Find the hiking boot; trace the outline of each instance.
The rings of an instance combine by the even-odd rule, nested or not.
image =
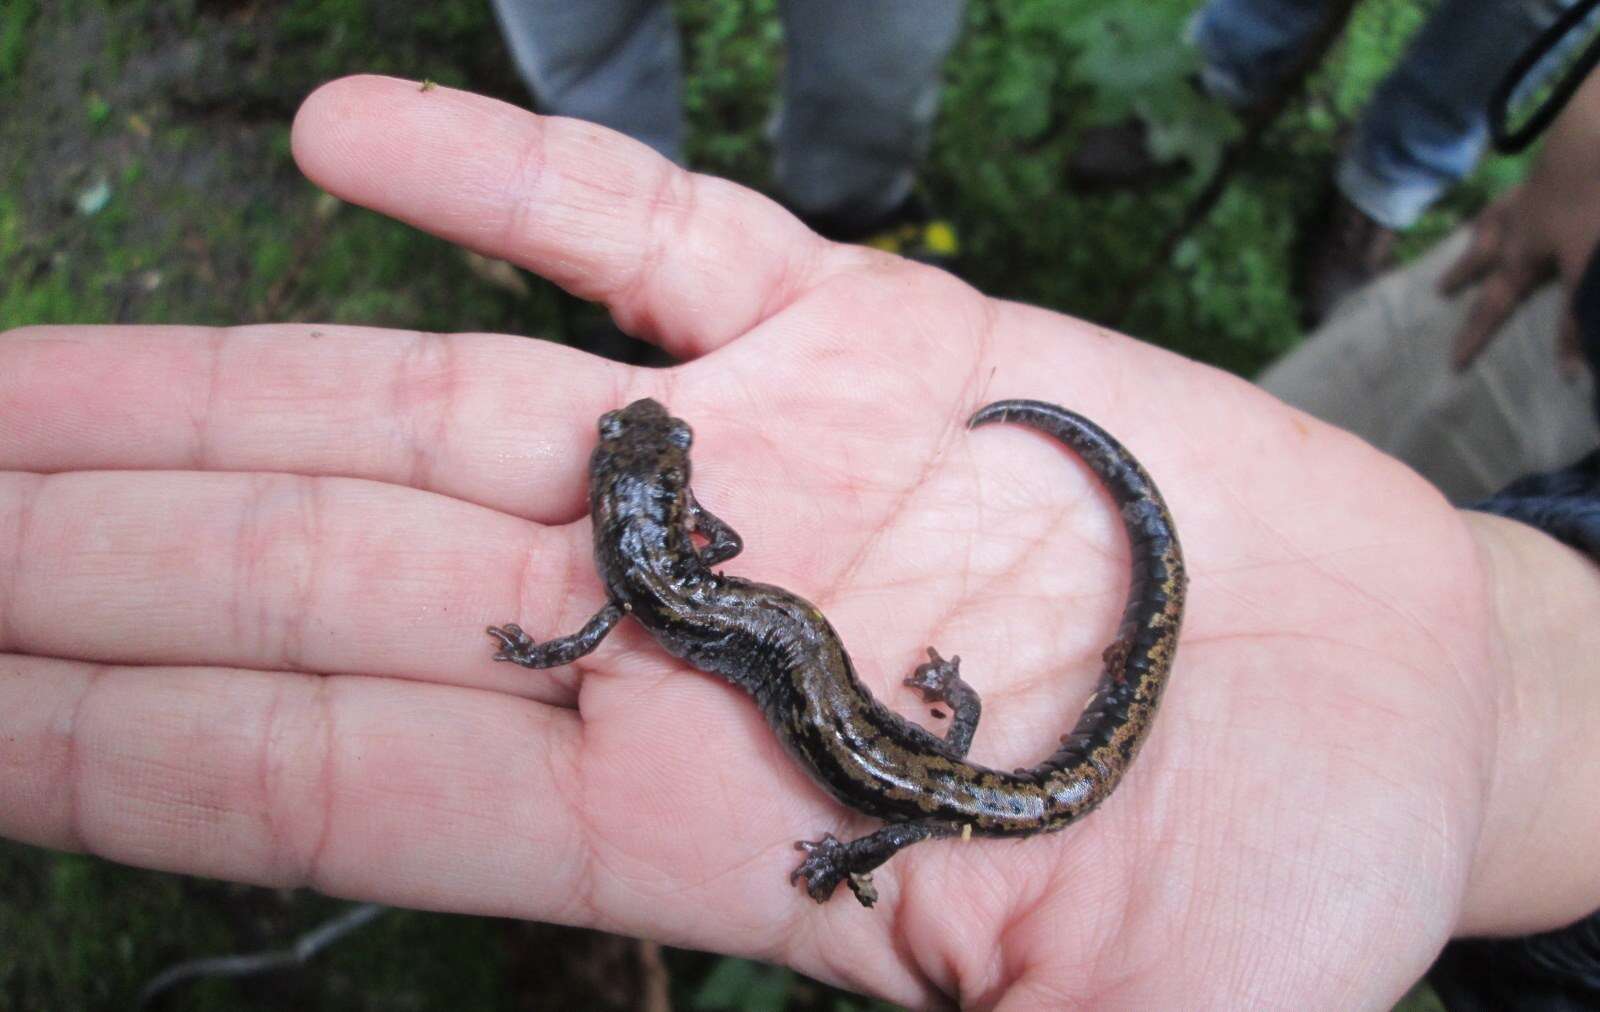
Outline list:
[[[1182,161],[1159,161],[1151,150],[1148,125],[1142,119],[1130,119],[1116,124],[1091,128],[1084,132],[1068,160],[1066,175],[1068,183],[1075,189],[1084,191],[1130,189],[1154,184],[1174,177],[1185,171]]]
[[[1084,191],[1130,189],[1167,181],[1181,175],[1189,167],[1184,159],[1159,160],[1152,150],[1149,126],[1143,118],[1132,117],[1118,123],[1090,128],[1083,133],[1068,160],[1065,177],[1071,186]],[[1238,85],[1226,85],[1219,81],[1208,82],[1206,75],[1198,73],[1189,76],[1185,82],[1195,94],[1208,102],[1229,109],[1243,122],[1260,113],[1273,96],[1245,97]]]
[[[1393,264],[1396,233],[1378,222],[1357,207],[1334,186],[1330,186],[1322,205],[1302,238],[1297,288],[1302,302],[1302,324],[1310,330],[1328,317],[1343,298],[1372,280]]]

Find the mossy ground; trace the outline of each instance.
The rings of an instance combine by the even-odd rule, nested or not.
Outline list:
[[[379,0],[178,0],[4,0],[0,15],[0,327],[47,322],[230,323],[309,319],[435,330],[503,331],[564,341],[598,313],[530,277],[500,273],[417,231],[318,194],[288,158],[288,125],[298,101],[319,82],[348,72],[389,72],[527,102],[484,0],[444,0],[410,7],[404,18]],[[1269,133],[1219,206],[1117,319],[1121,298],[1238,126],[1187,89],[1191,57],[1178,43],[1189,0],[972,0],[967,32],[952,62],[925,188],[961,233],[960,273],[985,290],[1095,319],[1247,375],[1298,340],[1297,305],[1289,287],[1297,223],[1318,200],[1340,138],[1427,8],[1421,0],[1369,0],[1308,91]],[[280,945],[340,907],[335,901],[165,876],[0,843],[0,1007],[22,1010],[123,1008],[147,977],[180,958]],[[595,937],[481,919],[393,912],[302,970],[250,981],[197,983],[167,1004],[185,1008],[551,1008],[562,971],[594,961]],[[695,167],[761,187],[768,177],[763,127],[771,112],[782,51],[774,0],[677,0],[688,71],[685,89]],[[1136,112],[1151,119],[1160,145],[1201,167],[1138,195],[1083,196],[1064,185],[1065,162],[1084,129]],[[667,960],[680,1008],[864,1008],[787,973],[745,962],[674,953]],[[1425,248],[1517,175],[1519,163],[1493,159],[1406,238],[1410,253]],[[530,951],[543,952],[549,974],[518,972]]]

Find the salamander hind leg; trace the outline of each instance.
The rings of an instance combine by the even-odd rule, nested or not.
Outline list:
[[[737,556],[743,549],[742,538],[726,523],[699,504],[690,490],[688,498],[690,529],[703,534],[709,542],[699,550],[699,559],[703,565],[710,567]]]
[[[499,643],[500,648],[494,655],[495,660],[512,662],[525,667],[538,669],[554,667],[569,663],[593,651],[618,622],[624,613],[622,608],[614,604],[608,604],[593,616],[578,633],[541,643],[537,643],[516,624],[487,628],[487,633]]]
[[[860,903],[866,907],[872,907],[879,898],[870,873],[903,848],[927,838],[952,835],[954,831],[943,825],[907,822],[890,824],[871,834],[846,843],[827,833],[819,841],[798,841],[795,847],[808,855],[789,877],[792,884],[803,880],[807,892],[819,905],[829,899],[840,882],[846,882]]]
[[[942,658],[934,648],[928,647],[929,661],[918,666],[913,673],[905,679],[905,684],[920,691],[925,702],[932,703],[942,702],[951,707],[954,716],[944,738],[945,744],[959,757],[965,757],[969,749],[981,715],[981,701],[976,691],[961,679],[959,672],[960,659],[958,655],[947,660]]]

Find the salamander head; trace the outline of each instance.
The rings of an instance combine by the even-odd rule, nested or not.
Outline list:
[[[609,485],[621,480],[653,487],[670,495],[676,495],[687,487],[689,478],[689,449],[693,440],[691,428],[680,419],[671,417],[659,402],[646,398],[601,415],[598,424],[600,440],[591,462],[591,483],[596,486]]]

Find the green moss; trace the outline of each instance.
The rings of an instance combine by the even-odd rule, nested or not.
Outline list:
[[[0,95],[12,88],[20,75],[27,52],[28,29],[39,12],[39,0],[9,0],[0,7]]]
[[[76,855],[51,855],[0,842],[0,884],[7,902],[0,902],[0,939],[10,935],[18,945],[0,945],[0,1005],[21,1012],[64,1008],[101,1009],[124,1007],[152,961],[167,958],[172,940],[189,938],[202,948],[227,945],[225,925],[191,903],[184,881],[178,877],[146,875]],[[116,896],[117,903],[104,903],[107,896]]]
[[[20,238],[22,225],[15,198],[3,190],[0,190],[0,267],[6,266],[21,250]]]
[[[58,1009],[105,1010],[129,1008],[143,983],[173,962],[195,957],[279,948],[347,908],[341,901],[194,880],[130,869],[82,856],[49,854],[0,841],[0,1006],[12,1012],[45,1012]],[[351,935],[304,968],[245,979],[214,979],[185,984],[168,1008],[208,1011],[297,1007],[372,1009],[459,1007],[491,1011],[507,1007],[499,926],[492,920],[392,911]]]
[[[769,185],[770,175],[764,129],[775,107],[778,72],[781,62],[781,33],[774,0],[693,0],[678,5],[681,33],[685,41],[684,108],[690,127],[687,145],[689,158],[694,167],[759,187]]]
[[[110,117],[112,112],[110,104],[98,92],[91,92],[85,96],[84,104],[85,116],[91,127],[102,127]]]
[[[1425,982],[1420,982],[1395,1006],[1394,1012],[1447,1012],[1446,1007],[1435,991]]]

